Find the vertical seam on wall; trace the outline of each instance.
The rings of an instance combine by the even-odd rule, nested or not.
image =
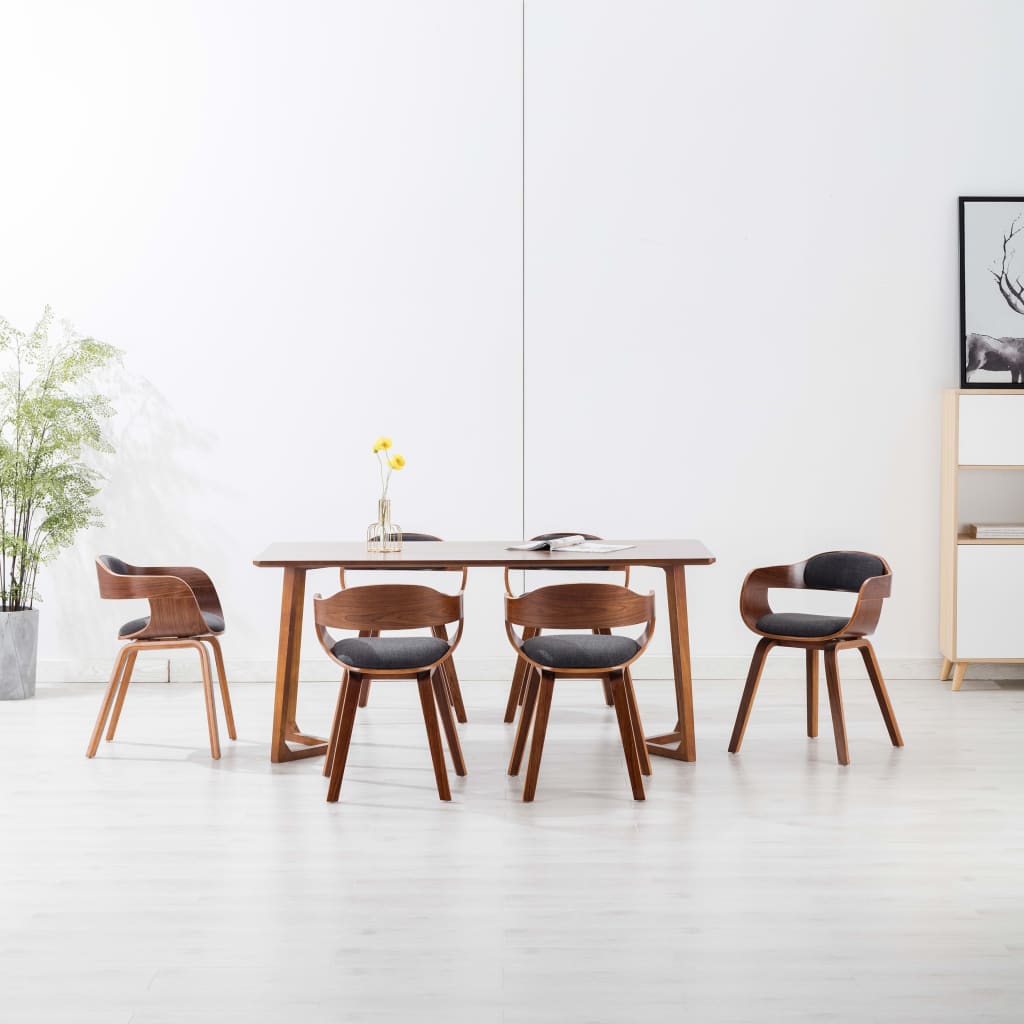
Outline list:
[[[526,259],[525,202],[525,178],[526,170],[525,147],[526,93],[525,70],[525,34],[526,0],[522,0],[521,19],[521,212],[521,464],[521,535],[524,540],[526,536],[526,342],[526,329],[525,318],[526,312],[525,289]]]

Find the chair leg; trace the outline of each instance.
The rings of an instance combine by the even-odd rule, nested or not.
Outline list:
[[[341,706],[336,725],[332,728],[334,752],[326,801],[333,803],[338,801],[348,754],[360,692],[361,677],[350,674],[347,682],[343,689]]]
[[[651,776],[653,772],[649,751],[648,751],[640,717],[639,710],[630,670],[626,668],[623,672],[624,690],[630,715],[634,738],[640,765],[641,773],[646,776]]]
[[[541,673],[535,718],[533,727],[530,753],[524,787],[523,802],[533,802],[535,795],[553,692],[554,678],[550,673]]]
[[[361,686],[358,704],[359,707],[365,708],[368,704],[371,688],[371,679],[364,677]],[[379,631],[364,630],[359,632],[359,637],[372,637],[379,636]]]
[[[441,801],[451,801],[451,793],[444,760],[440,734],[431,683],[431,673],[422,673],[417,676],[419,694],[438,793]]]
[[[222,704],[224,711],[228,735],[231,740],[237,740],[237,736],[226,676],[225,668],[220,643],[216,637],[212,637],[208,639],[214,651],[216,666],[219,679],[219,686]]]
[[[818,734],[818,702],[819,664],[816,650],[809,648],[806,652],[806,697],[807,737],[816,738]]]
[[[212,758],[216,761],[221,756],[211,669],[209,657],[204,645],[199,641],[194,641],[194,646],[199,651],[203,680],[203,685],[208,724],[211,754]]]
[[[337,738],[340,727],[346,689],[349,682],[349,674],[346,670],[341,677],[337,701],[328,742],[328,747],[322,772],[323,777],[330,777],[337,748]]]
[[[459,723],[465,724],[468,720],[458,677],[453,658],[448,658],[441,667],[450,704],[454,709],[456,717]],[[447,627],[442,625],[433,627],[432,631],[435,637],[448,641]]]
[[[516,662],[512,681],[509,692],[503,721],[507,724],[514,722],[516,708],[522,704],[530,667],[528,662],[519,656]]]
[[[827,647],[824,651],[824,657],[826,677],[830,709],[833,723],[838,760],[841,765],[849,765],[850,761],[838,671],[837,652],[835,647]]]
[[[862,656],[891,741],[894,746],[900,747],[904,744],[874,651],[871,643],[866,640],[860,650]]]
[[[774,646],[774,642],[767,638],[762,638],[757,645],[753,655],[728,749],[730,753],[738,753],[741,745],[767,655]]]
[[[634,800],[643,801],[645,796],[637,748],[624,678],[622,673],[616,673],[612,678],[611,685],[617,719]]]
[[[449,658],[444,664],[443,667],[447,680],[451,706],[459,723],[465,724],[468,720],[467,714],[459,681],[453,658]]]
[[[606,676],[602,678],[602,686],[605,703],[607,707],[614,707],[612,687],[612,676]],[[611,628],[594,628],[592,631],[594,635],[611,635]]]
[[[602,688],[604,699],[606,706],[610,707],[614,707],[614,700],[612,688],[611,677],[605,675],[602,679]]]
[[[515,710],[517,706],[522,706],[526,695],[528,681],[531,669],[529,663],[520,656],[517,660],[509,693],[505,714],[503,721],[508,724],[515,720]],[[539,634],[539,630],[526,627],[523,632],[523,641],[528,640]]]
[[[128,655],[117,697],[114,706],[106,736],[108,742],[113,740],[115,735],[120,716],[137,657],[139,652],[137,648],[131,648]]]
[[[449,702],[449,694],[444,680],[439,672],[435,670],[432,679],[432,685],[436,700],[438,713],[447,741],[453,765],[457,776],[465,777],[467,772],[452,707]]]
[[[86,758],[94,758],[103,732],[103,728],[109,715],[121,680],[123,667],[131,648],[126,645],[119,651],[115,661],[110,680],[87,749]]]
[[[540,682],[540,676],[536,669],[529,665],[524,685],[525,695],[513,745],[512,753],[507,774],[511,776],[517,776],[520,770],[529,734],[533,723]]]
[[[358,707],[365,708],[368,704],[371,687],[371,680],[365,677],[360,685],[360,691],[358,703]]]

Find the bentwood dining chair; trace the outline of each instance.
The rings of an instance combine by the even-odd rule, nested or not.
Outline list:
[[[314,619],[319,641],[326,653],[344,672],[337,710],[332,726],[327,756],[329,772],[328,802],[338,801],[363,680],[416,679],[439,798],[445,802],[452,798],[438,729],[438,713],[444,729],[456,774],[464,777],[467,772],[452,711],[439,669],[457,648],[463,629],[463,594],[448,595],[424,586],[383,584],[348,588],[328,598],[314,595]],[[457,622],[456,634],[450,641],[439,636],[379,636],[382,631],[430,629]],[[358,636],[337,640],[327,630],[331,628],[354,630]]]
[[[730,754],[739,752],[767,655],[775,646],[804,649],[806,662],[807,736],[817,737],[818,697],[818,651],[823,652],[829,701],[839,764],[850,763],[836,652],[847,649],[859,649],[893,746],[901,747],[903,742],[873,647],[867,637],[876,630],[884,599],[891,594],[892,570],[882,557],[860,551],[829,551],[795,564],[754,569],[743,583],[740,600],[741,615],[748,628],[761,637],[755,649],[728,750]],[[835,616],[797,612],[773,612],[768,600],[768,589],[801,589],[855,593],[857,597],[851,616]]]
[[[207,573],[195,567],[136,567],[108,554],[96,559],[100,597],[106,599],[143,599],[149,602],[150,614],[125,623],[119,630],[119,638],[126,642],[119,652],[87,750],[87,757],[94,758],[108,715],[110,719],[105,740],[113,741],[137,657],[142,651],[192,648],[199,652],[206,707],[211,756],[218,760],[221,754],[209,656],[203,644],[209,644],[215,655],[221,696],[229,736],[233,741],[237,738],[219,638],[225,631],[224,614],[215,588]]]
[[[458,677],[453,659],[449,659],[440,669],[441,677],[451,705],[459,722],[464,724],[468,720]],[[460,593],[465,591],[468,574],[466,567],[454,566],[441,569],[432,569],[420,570],[398,567],[401,571],[448,572],[461,574],[459,589]],[[403,542],[441,541],[443,539],[433,534],[403,531],[400,536]],[[369,699],[372,677],[364,678],[360,695],[359,706],[366,707]],[[434,629],[434,635],[442,639],[447,639],[446,627],[442,625]],[[347,589],[345,568],[339,569],[341,589]],[[383,566],[372,572],[382,572],[395,571]],[[327,774],[326,766],[323,774]]]
[[[527,662],[520,657],[516,662],[503,720],[507,724],[514,721],[517,706],[521,706],[525,697],[526,687]],[[538,569],[529,571],[623,572],[623,585],[628,587],[630,575],[630,566],[614,569],[610,566],[598,567],[576,567],[562,564],[552,570]],[[548,541],[571,536],[581,536],[586,540],[600,541],[602,538],[597,535],[575,531],[563,531],[541,534],[530,538],[531,541]],[[613,706],[609,676],[601,677],[605,702],[608,707]],[[505,590],[507,595],[514,596],[510,575],[510,570],[507,566],[504,572]]]
[[[655,625],[654,594],[641,595],[619,585],[590,583],[557,585],[541,588],[518,597],[505,596],[506,629],[513,647],[528,666],[525,696],[507,774],[518,776],[532,725],[532,738],[522,801],[534,800],[555,680],[595,676],[595,671],[608,678],[633,795],[635,800],[645,800],[642,775],[652,773],[634,690],[627,669],[647,648]],[[636,640],[610,632],[614,628],[630,626],[645,623],[644,632]],[[591,633],[543,633],[548,629],[563,630],[592,629]],[[522,627],[522,637],[516,633],[515,626]]]

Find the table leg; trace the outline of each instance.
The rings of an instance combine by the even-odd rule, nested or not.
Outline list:
[[[271,762],[278,763],[309,757],[325,755],[327,747],[323,738],[303,734],[295,723],[306,570],[287,566],[284,570],[271,754]],[[295,751],[288,746],[288,741],[300,744],[303,748]]]
[[[670,733],[646,738],[648,751],[654,755],[687,761],[696,761],[696,751],[693,718],[692,684],[685,582],[685,565],[666,567],[669,619],[678,720],[675,729]]]

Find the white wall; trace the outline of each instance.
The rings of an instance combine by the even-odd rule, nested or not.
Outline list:
[[[521,528],[521,21],[518,3],[398,3],[40,3],[9,10],[0,37],[1,91],[21,97],[3,113],[5,230],[0,265],[0,310],[25,323],[49,300],[81,328],[124,348],[127,375],[113,432],[119,451],[103,499],[108,527],[82,539],[41,581],[45,613],[40,656],[43,662],[90,659],[108,672],[114,630],[127,614],[125,606],[98,602],[92,558],[104,550],[141,564],[194,563],[208,568],[222,593],[230,628],[225,650],[234,661],[262,663],[242,675],[273,671],[281,574],[252,567],[252,559],[272,540],[361,537],[374,515],[378,481],[370,445],[377,434],[390,433],[409,464],[391,485],[398,523],[457,537],[518,536]],[[499,579],[474,580],[466,655],[507,647],[500,618],[488,614],[500,593]],[[337,574],[311,576],[308,589],[337,590]]]
[[[745,570],[840,545],[880,551],[898,575],[878,642],[886,660],[937,657],[938,390],[957,383],[956,195],[1018,192],[1024,151],[1014,126],[1023,7],[1014,3],[628,2],[529,0],[526,11],[525,297],[522,248],[521,4],[512,0],[372,2],[42,3],[4,6],[0,35],[0,210],[0,314],[26,325],[47,300],[84,330],[125,349],[109,483],[102,498],[108,521],[45,573],[41,658],[47,675],[105,673],[123,608],[97,600],[91,558],[102,550],[139,562],[190,561],[210,568],[231,619],[227,650],[242,676],[266,676],[276,640],[279,578],[250,561],[269,540],[359,537],[372,515],[376,481],[367,441],[390,431],[410,461],[394,488],[398,522],[453,537],[519,536],[524,502],[527,532],[567,526],[613,535],[700,536],[720,558],[717,566],[691,572],[692,638],[699,669],[740,671],[751,647],[735,608]],[[464,656],[480,670],[507,668],[496,573],[473,578]],[[521,309],[526,297],[525,494],[522,489]]]
[[[845,547],[881,552],[893,563],[896,584],[877,639],[887,660],[937,657],[939,390],[958,383],[956,196],[1020,193],[1024,151],[1015,113],[1024,5],[1009,3],[820,2],[642,3],[561,0],[528,4],[526,58],[526,424],[528,453],[555,446],[568,457],[527,461],[527,529],[549,522],[578,523],[609,535],[698,536],[720,557],[717,567],[690,572],[693,645],[698,657],[749,655],[751,639],[737,616],[737,596],[744,574],[752,566],[794,561],[818,550]]]

